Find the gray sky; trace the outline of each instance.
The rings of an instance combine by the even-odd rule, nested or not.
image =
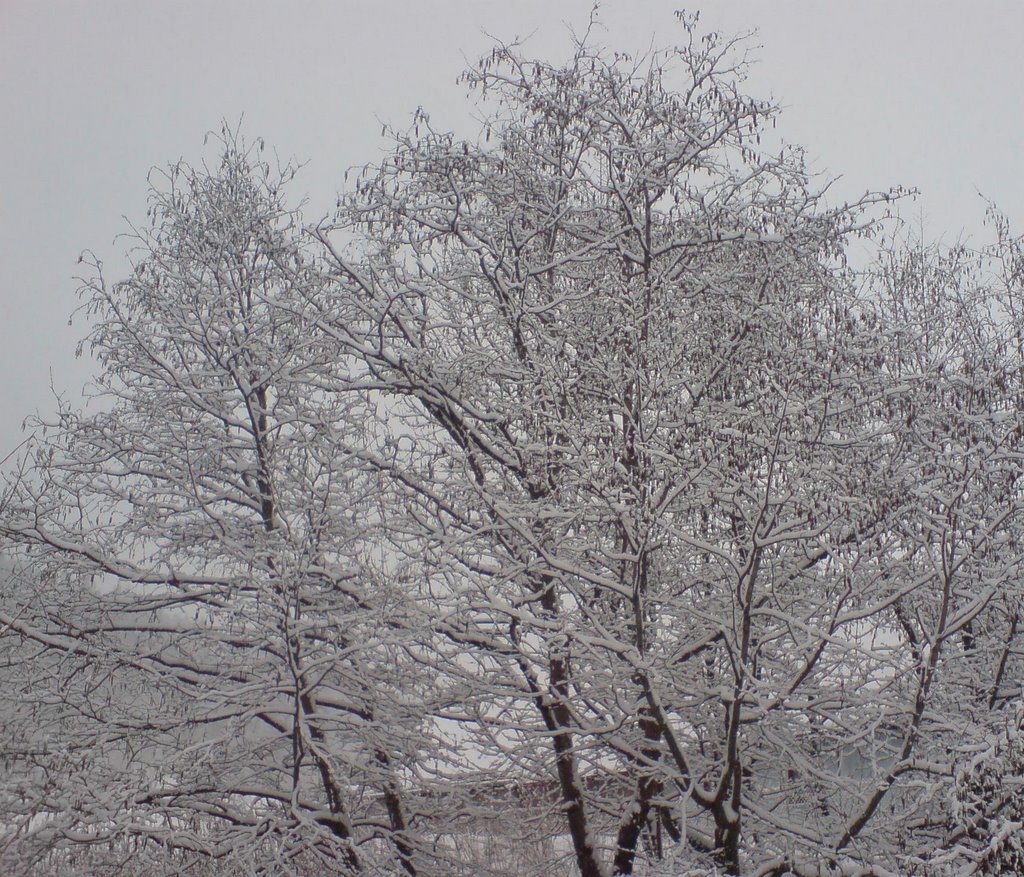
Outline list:
[[[144,219],[148,169],[179,158],[200,159],[204,133],[244,113],[246,134],[262,137],[283,156],[309,161],[292,192],[311,196],[307,219],[329,209],[345,169],[380,156],[380,119],[403,125],[421,104],[439,127],[463,126],[471,109],[455,80],[467,60],[488,51],[488,33],[507,39],[532,34],[527,50],[555,60],[568,54],[568,25],[584,28],[591,0],[483,0],[272,2],[265,0],[82,0],[75,2],[0,0],[0,367],[0,460],[20,441],[23,417],[55,408],[49,385],[74,400],[90,374],[89,362],[74,359],[75,343],[86,330],[82,317],[67,325],[76,300],[76,257],[86,247],[102,258],[112,280],[124,272],[123,245],[113,240],[125,227],[122,216]],[[778,126],[785,139],[806,147],[814,169],[841,178],[836,190],[843,198],[894,185],[917,186],[923,195],[903,211],[923,218],[925,233],[951,241],[963,233],[984,240],[982,194],[994,200],[1024,234],[1024,174],[1020,169],[1024,130],[1020,36],[1024,29],[1024,5],[1014,2],[941,2],[937,0],[764,2],[721,0],[688,5],[701,11],[701,27],[730,33],[757,29],[758,59],[746,89],[757,96],[773,96],[786,108]],[[611,48],[633,51],[677,39],[673,11],[682,0],[608,0],[601,7],[599,40]]]

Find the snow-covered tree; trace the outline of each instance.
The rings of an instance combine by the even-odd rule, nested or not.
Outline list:
[[[314,257],[300,239],[298,218],[281,200],[292,170],[273,173],[258,152],[227,129],[219,166],[195,169],[179,163],[153,184],[149,227],[136,230],[132,276],[108,288],[96,263],[83,292],[92,327],[86,342],[100,366],[91,413],[65,410],[50,424],[26,473],[9,497],[3,532],[26,574],[12,580],[1,612],[6,644],[18,639],[32,665],[18,702],[36,723],[31,768],[40,781],[29,806],[8,824],[26,851],[112,841],[110,872],[119,873],[126,853],[160,846],[171,854],[157,859],[168,873],[183,873],[195,860],[214,859],[217,873],[316,873],[395,860],[416,872],[399,784],[426,744],[419,707],[426,677],[408,659],[417,591],[379,551],[377,478],[359,463],[365,399],[348,391],[347,363],[309,329],[308,311],[329,308]],[[151,871],[151,857],[139,853],[139,868]]]
[[[88,855],[87,870],[211,868],[215,873],[556,873],[896,874],[1016,856],[1012,813],[980,802],[1018,737],[999,734],[1020,696],[1021,441],[1024,358],[1020,245],[996,216],[999,242],[987,251],[881,243],[876,233],[892,192],[832,205],[795,148],[764,146],[777,109],[744,93],[743,44],[700,33],[682,16],[682,46],[636,59],[599,50],[585,37],[565,66],[525,58],[518,46],[500,45],[464,77],[485,117],[476,140],[436,130],[422,110],[381,163],[365,170],[331,219],[306,232],[281,196],[291,170],[272,175],[257,151],[226,132],[221,165],[195,170],[179,164],[157,185],[130,279],[108,288],[98,268],[86,285],[90,345],[102,368],[91,412],[60,411],[2,500],[0,546],[15,562],[0,609],[3,671],[20,692],[11,715],[13,779],[3,789],[5,855],[23,869]],[[855,272],[846,259],[853,243],[878,254],[873,269]]]
[[[952,703],[953,667],[973,661],[949,644],[1010,595],[1017,565],[1016,408],[997,381],[1018,366],[1019,351],[1005,347],[990,291],[978,295],[951,266],[886,264],[876,277],[855,276],[843,258],[854,236],[868,233],[888,194],[829,208],[795,149],[770,152],[759,143],[775,109],[742,93],[736,46],[695,32],[685,20],[686,47],[636,60],[581,47],[565,67],[532,60],[503,45],[465,77],[490,112],[476,143],[433,130],[425,114],[343,204],[333,227],[321,231],[340,287],[366,314],[357,327],[325,321],[325,330],[364,360],[373,382],[415,442],[388,470],[406,487],[411,548],[434,559],[452,610],[443,619],[452,679],[471,664],[478,683],[472,706],[456,716],[493,763],[550,780],[581,875],[630,874],[638,858],[704,853],[728,872],[775,873],[893,867],[942,806],[933,793],[952,769],[924,759],[949,739],[929,710]],[[901,291],[917,282],[922,298]]]

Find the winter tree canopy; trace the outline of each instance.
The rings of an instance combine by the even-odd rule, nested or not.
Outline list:
[[[0,495],[0,667],[7,696],[0,805],[0,859],[11,874],[522,875],[952,875],[1017,873],[1022,859],[1022,448],[1024,444],[1024,249],[993,208],[990,247],[937,247],[911,236],[892,213],[897,191],[836,205],[796,148],[775,146],[776,106],[748,95],[742,47],[680,16],[679,47],[633,59],[581,42],[567,63],[546,63],[503,43],[463,76],[484,117],[473,140],[435,129],[423,110],[379,163],[356,173],[332,216],[310,225],[288,202],[293,168],[273,168],[261,144],[225,127],[209,166],[176,165],[152,177],[148,221],[132,229],[132,273],[111,284],[91,255],[81,295],[99,371],[88,408],[57,410]]]

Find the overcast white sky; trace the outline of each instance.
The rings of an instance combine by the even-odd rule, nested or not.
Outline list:
[[[0,460],[20,441],[23,417],[55,407],[49,384],[74,400],[89,375],[89,364],[74,358],[75,342],[86,331],[82,318],[67,326],[76,303],[76,260],[82,248],[96,251],[115,280],[125,264],[115,236],[125,228],[122,216],[144,218],[147,170],[178,158],[201,159],[204,133],[244,113],[246,133],[264,137],[282,156],[309,160],[293,191],[312,198],[307,215],[328,210],[347,167],[375,159],[381,150],[380,119],[402,124],[423,104],[437,125],[461,126],[471,110],[455,80],[467,60],[488,51],[488,33],[507,39],[532,34],[528,50],[556,60],[568,54],[568,24],[584,28],[591,0],[364,0],[289,0],[82,0],[75,2],[0,0],[0,369]],[[747,84],[750,94],[774,97],[786,108],[779,127],[786,140],[804,145],[817,171],[842,177],[838,190],[843,197],[893,185],[918,186],[923,194],[910,209],[923,217],[926,233],[952,240],[964,232],[981,241],[984,206],[977,192],[995,200],[1024,234],[1024,176],[1020,169],[1024,131],[1020,36],[1024,29],[1024,4],[1013,2],[865,2],[720,0],[690,3],[705,27],[728,33],[756,30],[759,62]],[[633,51],[676,39],[676,0],[605,0],[599,14],[606,46]]]

